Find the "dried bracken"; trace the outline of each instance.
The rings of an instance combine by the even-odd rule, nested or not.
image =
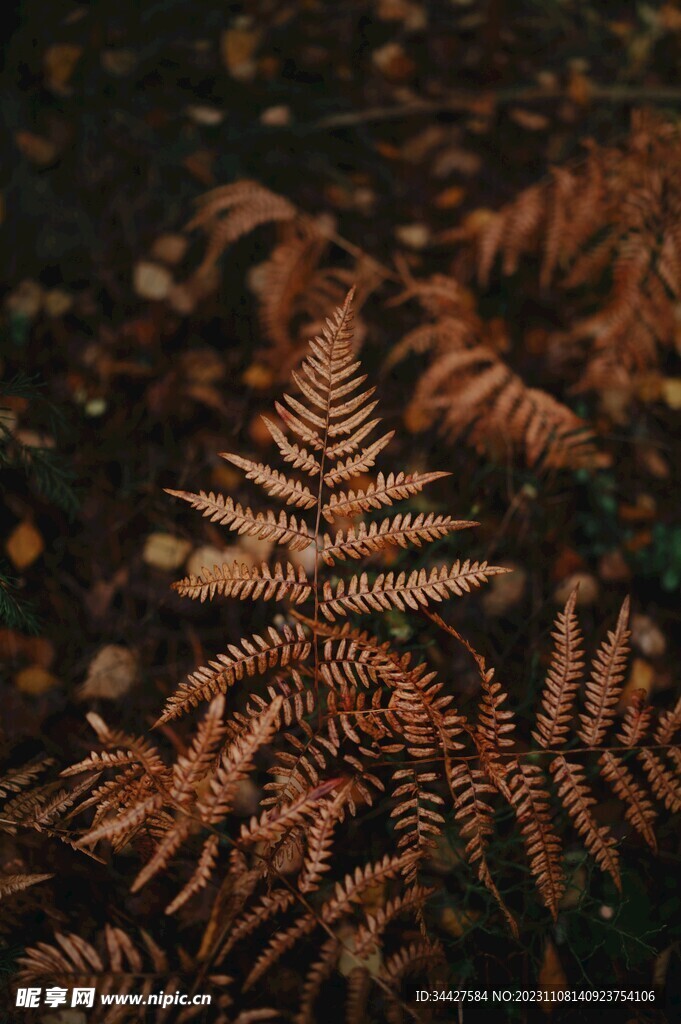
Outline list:
[[[467,560],[402,571],[384,571],[380,560],[398,545],[414,552],[473,523],[445,516],[402,513],[381,518],[383,507],[413,494],[442,474],[379,474],[345,491],[334,473],[340,464],[352,483],[378,453],[370,434],[380,422],[352,349],[352,293],[314,341],[294,381],[298,390],[276,405],[283,427],[269,425],[284,464],[294,463],[308,483],[272,467],[229,456],[271,499],[310,493],[315,503],[294,523],[269,509],[255,513],[218,494],[171,492],[228,529],[238,528],[293,550],[313,549],[306,574],[281,560],[255,568],[227,564],[177,582],[176,590],[200,602],[219,596],[285,601],[285,613],[272,625],[239,640],[194,673],[169,698],[159,722],[163,727],[207,704],[190,744],[170,766],[154,744],[110,730],[97,715],[89,715],[101,747],[63,774],[97,773],[74,813],[95,808],[94,817],[76,843],[85,850],[106,839],[119,849],[144,837],[145,862],[132,885],[137,891],[178,862],[192,867],[184,884],[165,909],[173,914],[204,889],[212,894],[212,909],[198,961],[202,976],[225,962],[236,973],[248,1008],[260,981],[290,956],[309,957],[296,1020],[315,1020],[328,977],[349,963],[348,1006],[360,1006],[375,997],[390,1020],[401,1014],[400,986],[406,973],[425,979],[437,969],[442,955],[436,939],[427,938],[429,889],[422,874],[447,821],[458,827],[467,859],[515,935],[519,927],[495,879],[492,851],[497,807],[512,808],[540,898],[555,919],[565,887],[557,810],[562,808],[594,861],[620,884],[615,838],[593,815],[596,800],[583,758],[590,757],[636,830],[654,843],[654,800],[673,810],[679,806],[678,707],[657,720],[639,702],[611,738],[627,652],[627,605],[594,659],[580,711],[577,707],[583,664],[573,593],[555,627],[555,648],[537,712],[532,750],[516,740],[517,724],[507,691],[481,657],[431,607],[480,586],[504,568]],[[428,667],[350,623],[352,613],[381,614],[397,608],[424,615],[462,642],[473,656],[481,679],[477,715],[471,721],[456,709],[453,690]],[[346,829],[368,807],[385,816],[393,835],[386,849],[339,878],[335,855]],[[231,820],[239,788],[249,774],[260,769],[266,750],[270,777],[257,813],[236,828]],[[50,951],[43,947],[26,953],[25,977],[35,974]],[[231,953],[249,937],[260,950],[252,962]],[[323,533],[322,520],[356,520],[333,536]],[[401,932],[404,919],[418,922],[423,938]],[[361,573],[351,572],[358,558],[366,565]]]
[[[604,458],[596,450],[593,434],[584,422],[566,406],[544,390],[528,387],[485,339],[485,325],[478,317],[458,303],[456,282],[439,278],[438,301],[432,321],[422,324],[404,337],[391,353],[387,365],[391,367],[413,353],[430,355],[430,364],[418,378],[406,415],[407,425],[414,431],[434,426],[451,440],[464,438],[479,451],[490,452],[499,458],[518,453],[531,466],[540,469],[559,469],[598,465]],[[420,286],[412,285],[413,295],[421,298],[426,310],[433,305],[433,283],[426,281]]]
[[[523,257],[531,253],[541,258],[540,283],[545,289],[554,283],[575,294],[587,287],[588,309],[582,303],[565,333],[554,338],[558,346],[587,347],[581,387],[609,388],[628,385],[632,375],[656,368],[661,348],[674,346],[678,332],[676,310],[681,292],[681,194],[675,170],[681,150],[681,136],[677,125],[651,113],[638,111],[633,114],[631,133],[623,145],[605,146],[590,143],[586,159],[575,166],[556,167],[547,181],[530,187],[490,218],[479,221],[475,235],[479,279],[486,284],[498,255],[505,275],[515,273]],[[597,286],[604,281],[607,293]]]

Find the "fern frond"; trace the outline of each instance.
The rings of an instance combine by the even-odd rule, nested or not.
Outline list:
[[[349,611],[363,612],[388,610],[393,607],[403,611],[408,607],[414,610],[427,606],[430,601],[439,602],[453,595],[458,596],[484,584],[489,577],[510,571],[500,567],[490,566],[485,562],[473,562],[467,560],[462,563],[458,561],[451,566],[434,567],[429,573],[426,569],[415,570],[408,575],[404,572],[381,574],[371,583],[366,573],[351,577],[347,584],[342,580],[337,583],[334,589],[328,581],[324,583],[322,600],[319,607],[323,615],[330,621],[334,621],[336,615],[347,615]]]
[[[292,516],[288,517],[282,509],[278,517],[270,509],[265,513],[255,513],[248,507],[244,508],[230,498],[212,492],[208,493],[202,491],[198,494],[170,489],[165,489],[167,493],[186,501],[194,508],[202,512],[203,516],[240,534],[244,534],[270,540],[275,543],[285,544],[293,550],[302,550],[312,543],[306,524]]]
[[[584,745],[595,747],[601,743],[606,732],[614,719],[616,708],[621,692],[628,652],[627,640],[631,634],[627,627],[629,612],[629,599],[625,597],[615,630],[608,632],[607,640],[601,645],[592,664],[591,676],[586,685],[585,713],[580,714],[581,727],[577,732]]]
[[[574,702],[584,665],[581,646],[582,639],[575,611],[577,592],[576,588],[570,595],[563,611],[558,614],[555,631],[551,634],[555,642],[550,666],[547,675],[542,696],[541,709],[537,714],[537,728],[533,734],[534,739],[547,750],[566,743],[574,710]]]
[[[386,477],[380,472],[374,482],[370,483],[365,490],[332,493],[327,503],[322,506],[322,515],[329,522],[341,517],[350,517],[382,507],[414,496],[430,483],[450,475],[445,472],[437,472],[406,474],[401,472],[397,474],[391,473]]]
[[[587,786],[582,767],[569,761],[564,757],[560,756],[551,761],[550,770],[557,784],[559,797],[578,831],[583,838],[587,849],[602,869],[610,874],[618,890],[622,889],[619,867],[619,859],[615,849],[616,841],[607,826],[599,826],[595,820],[591,808],[597,803]]]
[[[169,699],[157,725],[178,717],[205,700],[224,692],[236,682],[246,676],[261,674],[274,667],[284,667],[292,662],[305,660],[311,651],[310,642],[301,626],[296,624],[295,629],[285,625],[278,631],[269,626],[266,639],[255,633],[250,640],[241,638],[241,649],[235,645],[228,645],[228,653],[218,655],[216,660],[190,674],[188,678]]]
[[[172,584],[173,589],[180,595],[204,602],[213,599],[215,595],[242,599],[282,601],[286,596],[294,604],[303,603],[309,599],[312,589],[302,565],[297,570],[288,562],[285,567],[277,562],[271,569],[264,561],[258,568],[234,561],[231,565],[223,563],[222,567],[214,566],[212,570],[204,567],[198,577],[192,574]]]
[[[250,480],[262,487],[269,495],[284,500],[287,505],[308,509],[314,507],[316,503],[316,498],[311,492],[308,487],[263,463],[256,463],[249,459],[230,453],[220,453],[221,457],[242,469],[246,472],[246,479]]]
[[[17,873],[15,874],[0,874],[0,900],[17,892],[23,891],[28,888],[55,876],[49,873],[45,874],[39,874]]]
[[[516,814],[526,848],[530,866],[543,902],[555,920],[565,887],[562,865],[562,849],[560,841],[551,823],[551,804],[542,770],[536,765],[516,762],[511,777],[510,787],[512,804]]]
[[[198,211],[187,226],[188,232],[200,227],[209,237],[203,261],[197,272],[203,275],[212,268],[230,245],[262,224],[275,221],[290,221],[296,217],[298,210],[287,200],[256,182],[244,180],[215,189],[200,198]]]
[[[362,521],[357,528],[350,527],[345,536],[341,529],[333,539],[326,533],[323,538],[322,557],[327,565],[333,566],[336,561],[347,558],[358,560],[382,550],[388,545],[395,545],[406,549],[410,543],[420,548],[424,542],[428,543],[441,538],[453,532],[471,527],[478,524],[468,521],[455,520],[451,516],[421,513],[413,518],[409,512],[404,515],[399,514],[392,519],[386,518],[379,522],[373,520],[368,526]]]

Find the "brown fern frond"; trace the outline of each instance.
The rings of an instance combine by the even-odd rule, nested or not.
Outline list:
[[[674,813],[681,811],[681,774],[678,763],[673,770],[663,763],[660,758],[650,750],[643,748],[638,753],[638,758],[642,765],[652,791],[656,798],[669,810]]]
[[[530,864],[541,898],[554,919],[557,919],[559,905],[565,888],[565,883],[562,868],[562,846],[551,822],[551,803],[543,773],[537,765],[516,762],[513,766],[510,784],[511,799],[525,844]]]
[[[52,874],[32,874],[24,873],[22,874],[0,874],[0,899],[21,891],[55,876]]]
[[[200,227],[209,237],[203,261],[197,272],[203,275],[212,268],[230,245],[259,226],[268,222],[293,220],[299,213],[288,200],[255,182],[243,180],[211,191],[200,198],[198,211],[187,226],[188,232]]]
[[[537,728],[532,737],[546,750],[565,744],[569,732],[574,710],[574,702],[584,666],[581,635],[575,611],[578,590],[574,589],[570,595],[563,611],[557,615],[556,628],[552,635],[555,643],[550,666],[547,675],[542,696],[541,708],[537,713]]]
[[[204,567],[198,577],[192,574],[172,584],[173,589],[182,597],[189,597],[203,603],[217,595],[242,599],[282,601],[286,597],[294,604],[303,603],[309,599],[312,589],[302,565],[297,568],[287,562],[285,567],[277,562],[271,569],[264,561],[258,568],[234,561],[231,565],[223,563],[222,567],[214,565],[212,570]]]
[[[418,493],[426,486],[436,480],[449,476],[447,472],[437,472],[406,474],[402,472],[397,474],[391,473],[386,477],[380,472],[374,482],[370,483],[365,490],[355,492],[351,489],[347,492],[332,493],[327,503],[322,506],[322,515],[329,522],[341,517],[350,517],[412,497]]]
[[[310,653],[310,642],[301,626],[297,624],[294,628],[285,625],[278,631],[269,626],[267,639],[255,633],[250,640],[241,638],[241,648],[228,644],[228,653],[218,655],[216,660],[190,674],[188,678],[169,699],[165,709],[157,724],[161,724],[190,710],[202,701],[224,692],[236,682],[245,677],[263,673],[274,667],[284,667],[292,662],[304,660]]]
[[[485,583],[489,577],[510,571],[503,568],[489,565],[485,562],[473,562],[467,560],[462,563],[458,561],[451,566],[433,567],[428,573],[426,569],[415,570],[408,575],[404,572],[381,574],[371,583],[366,573],[351,577],[347,584],[342,580],[337,583],[334,589],[329,582],[325,582],[319,611],[330,621],[334,621],[336,615],[347,615],[349,611],[363,612],[388,610],[393,607],[403,611],[408,607],[414,610],[427,606],[430,601],[439,602],[453,595],[459,596]]]
[[[625,817],[642,836],[653,850],[657,850],[657,843],[652,825],[657,818],[657,814],[645,792],[619,757],[609,751],[604,751],[599,758],[602,775],[610,784],[614,792],[624,804]]]
[[[315,506],[316,499],[307,486],[303,485],[300,481],[290,479],[284,474],[262,463],[256,463],[249,459],[230,453],[220,453],[223,458],[245,471],[247,479],[262,487],[270,496],[279,498],[289,505],[309,509]]]
[[[580,384],[581,388],[627,386],[633,373],[650,371],[658,364],[660,347],[675,344],[674,306],[681,289],[681,262],[678,243],[680,203],[678,183],[673,172],[681,149],[681,136],[676,125],[636,110],[628,138],[621,145],[605,146],[589,144],[586,158],[579,166],[555,168],[545,182],[526,188],[517,198],[487,220],[479,219],[472,244],[477,251],[478,279],[486,285],[496,257],[502,255],[502,273],[515,273],[523,256],[534,255],[540,258],[539,283],[545,290],[554,282],[569,290],[592,286],[574,305],[587,315],[576,315],[566,331],[568,343],[588,344],[586,363]]]
[[[332,974],[341,948],[341,941],[334,936],[330,936],[322,945],[314,962],[311,966],[304,981],[301,1000],[299,1009],[294,1019],[295,1024],[313,1024],[317,1019],[315,1012],[315,1004],[324,983]]]
[[[599,826],[595,820],[591,808],[597,803],[587,785],[582,768],[560,756],[551,761],[550,770],[556,782],[562,805],[567,811],[577,830],[583,838],[587,849],[602,869],[610,874],[618,890],[622,891],[618,857],[615,849],[616,841],[607,826]]]
[[[585,712],[580,715],[581,728],[577,732],[584,745],[596,747],[601,743],[606,732],[614,719],[617,704],[620,696],[629,648],[627,643],[630,633],[628,628],[629,602],[628,596],[623,603],[615,630],[608,632],[607,639],[600,647],[592,664],[591,675],[586,685],[585,702]]]
[[[214,825],[224,818],[231,804],[237,785],[253,769],[253,760],[258,750],[270,741],[279,726],[281,709],[284,700],[278,696],[262,713],[251,719],[248,728],[243,730],[232,742],[223,754],[210,782],[210,793],[203,797],[197,806],[198,812],[207,823]]]
[[[428,543],[441,538],[452,532],[476,526],[476,522],[455,520],[451,516],[421,513],[413,518],[410,513],[396,515],[393,519],[387,518],[378,522],[374,520],[368,526],[363,522],[356,527],[350,527],[345,536],[341,529],[333,538],[326,533],[323,538],[322,556],[326,564],[332,566],[337,561],[347,559],[360,560],[393,544],[406,549],[410,543],[420,548],[424,542]]]
[[[461,330],[451,328],[449,320],[440,330],[442,341],[430,366],[420,378],[407,413],[407,422],[419,429],[432,424],[453,440],[463,437],[480,451],[489,450],[501,454],[514,447],[523,452],[528,465],[548,469],[594,465],[598,461],[592,434],[583,421],[564,405],[544,391],[527,387],[490,347],[473,340],[466,348],[460,341]]]
[[[445,799],[428,787],[439,779],[437,773],[414,768],[395,770],[392,780],[399,783],[391,794],[397,802],[389,816],[395,819],[395,831],[398,835],[397,849],[411,851],[414,855],[414,860],[408,863],[404,881],[411,885],[415,884],[418,863],[435,844],[436,838],[441,835],[445,819],[440,809],[444,806]]]
[[[188,492],[166,489],[167,493],[186,501],[202,512],[204,517],[242,535],[245,534],[281,544],[285,544],[293,550],[302,550],[312,543],[306,524],[293,516],[287,517],[283,509],[277,517],[272,510],[262,513],[254,513],[248,506],[244,509],[240,504],[213,492],[194,494]]]

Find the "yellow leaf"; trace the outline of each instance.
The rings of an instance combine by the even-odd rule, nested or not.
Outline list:
[[[630,704],[634,695],[637,691],[643,690],[647,696],[652,691],[655,678],[655,671],[652,665],[647,661],[641,658],[635,658],[632,663],[629,677],[624,687],[620,698],[619,707],[620,712]]]
[[[137,295],[143,298],[156,301],[166,299],[173,283],[172,276],[168,269],[159,264],[148,261],[141,261],[134,267],[134,289]]]
[[[72,44],[55,44],[48,48],[44,56],[44,66],[48,86],[52,89],[58,91],[62,90],[71,77],[82,52],[82,47]]]
[[[15,568],[21,571],[29,567],[42,553],[44,549],[44,542],[41,534],[30,522],[24,521],[16,526],[7,540],[5,547],[7,554]]]
[[[253,28],[244,26],[231,28],[222,33],[221,42],[221,52],[223,61],[227,69],[234,78],[248,80],[254,77],[256,69],[254,58],[260,36],[259,32]]]
[[[681,378],[666,378],[663,383],[662,388],[663,397],[666,404],[672,409],[677,410],[681,409]]]
[[[161,532],[157,532],[149,535],[146,540],[143,555],[143,560],[146,564],[158,569],[167,570],[175,570],[184,562],[192,546],[190,542],[170,534]]]
[[[58,678],[42,666],[38,665],[31,665],[19,671],[15,677],[15,684],[18,690],[26,694],[37,696],[55,687],[59,682]]]
[[[50,164],[55,160],[57,153],[57,147],[52,141],[44,137],[28,131],[20,131],[15,134],[15,142],[20,151],[32,162],[44,166]]]
[[[447,906],[443,909],[439,922],[440,927],[451,936],[455,938],[459,938],[469,931],[480,917],[479,912],[472,910],[467,910],[461,907]]]
[[[540,1005],[543,1012],[548,1015],[552,1014],[554,1004],[550,1000],[550,993],[557,990],[565,990],[568,986],[567,979],[554,943],[549,939],[546,944],[538,979],[538,987],[549,994],[549,1001],[543,1000]]]
[[[110,644],[100,649],[89,665],[87,677],[79,692],[80,699],[99,698],[115,700],[125,695],[138,679],[138,661],[134,652],[120,645]]]
[[[252,363],[244,372],[242,376],[242,381],[246,386],[255,390],[266,390],[271,387],[274,379],[273,371],[268,367],[260,363]]]
[[[445,189],[436,196],[435,201],[435,206],[441,209],[450,209],[459,205],[465,197],[466,193],[465,189],[459,186],[452,186]]]

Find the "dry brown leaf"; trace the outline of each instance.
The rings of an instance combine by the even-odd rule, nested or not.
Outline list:
[[[599,586],[597,578],[589,573],[575,572],[560,583],[554,592],[554,600],[559,604],[564,605],[574,589],[578,586],[577,604],[581,606],[587,606],[595,603],[599,594]]]
[[[82,52],[82,47],[74,44],[63,43],[49,46],[44,55],[44,67],[48,87],[55,91],[63,91],[74,71]]]
[[[42,553],[44,549],[44,541],[42,536],[33,524],[26,520],[14,528],[6,542],[5,549],[7,554],[15,568],[22,571],[30,566]]]
[[[159,264],[148,261],[141,261],[134,267],[133,286],[136,294],[145,299],[159,301],[167,298],[173,283],[172,275],[167,268]]]
[[[136,653],[121,645],[109,644],[99,650],[90,663],[86,679],[79,691],[79,699],[101,698],[115,701],[125,695],[139,678],[139,668]]]
[[[147,537],[143,553],[143,561],[154,568],[168,571],[177,569],[182,565],[192,547],[191,542],[168,533],[160,532],[154,532]]]
[[[53,162],[57,155],[57,147],[54,142],[49,139],[25,130],[15,133],[15,142],[20,151],[32,162],[41,166],[45,166]]]
[[[30,695],[36,696],[48,691],[58,685],[59,681],[56,676],[40,665],[35,664],[27,667],[19,671],[14,678],[15,685],[20,692]]]
[[[635,694],[642,689],[647,696],[652,692],[655,678],[655,671],[652,665],[642,658],[635,658],[632,662],[629,677],[625,684],[620,697],[619,706],[620,712],[630,705]]]
[[[548,993],[548,1000],[541,1000],[541,1009],[547,1016],[553,1012],[553,1005],[551,1001],[551,993],[557,990],[565,990],[568,986],[568,981],[557,950],[552,940],[548,939],[544,951],[538,979],[538,987]]]
[[[493,578],[489,587],[483,595],[482,602],[486,612],[492,616],[498,617],[502,616],[519,604],[523,597],[527,580],[527,573],[522,567],[515,565],[506,566],[513,571],[505,575],[498,576]]]
[[[668,407],[675,410],[681,409],[681,378],[666,378],[663,383],[662,391],[664,400]]]
[[[631,625],[632,635],[632,644],[640,650],[643,655],[649,658],[661,657],[666,652],[666,640],[664,634],[650,616],[640,614],[632,615]]]
[[[167,233],[161,235],[156,239],[151,248],[151,254],[155,259],[172,266],[180,262],[184,258],[188,243],[186,236],[176,233]]]
[[[221,55],[226,68],[233,77],[240,80],[249,80],[254,77],[256,70],[256,64],[254,59],[260,37],[259,31],[249,25],[245,25],[231,28],[223,32],[221,38]]]

